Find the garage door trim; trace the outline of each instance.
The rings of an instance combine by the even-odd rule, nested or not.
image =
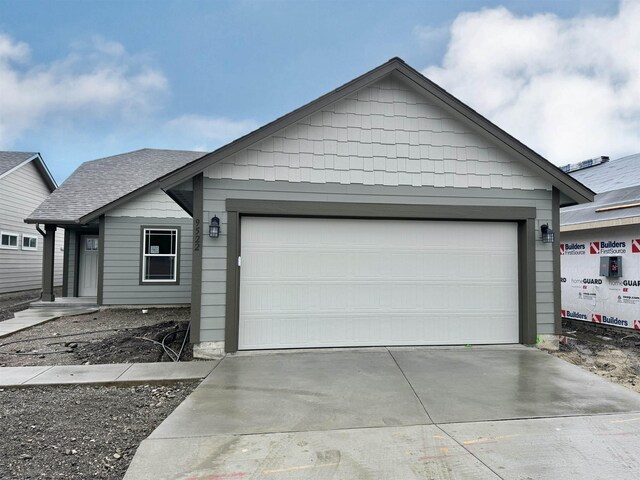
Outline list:
[[[448,220],[499,221],[518,222],[518,259],[519,342],[525,344],[535,344],[536,337],[535,266],[535,208],[525,207],[488,207],[449,205],[420,205],[320,202],[226,199],[227,219],[227,258],[226,293],[225,349],[229,354],[238,351],[239,325],[239,291],[240,269],[237,260],[241,250],[240,239],[240,217],[247,216],[307,217],[424,220]]]

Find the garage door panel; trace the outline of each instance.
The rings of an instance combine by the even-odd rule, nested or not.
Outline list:
[[[518,341],[517,314],[517,230],[514,223],[432,222],[330,219],[250,218],[242,219],[239,348],[244,349],[340,346],[467,344],[472,343],[514,343]]]

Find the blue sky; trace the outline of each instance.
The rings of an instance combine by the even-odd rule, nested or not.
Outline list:
[[[40,151],[58,181],[65,179],[81,162],[144,147],[211,150],[315,98],[397,55],[557,164],[602,154],[621,155],[640,151],[639,123],[640,85],[634,79],[640,42],[636,29],[640,14],[636,1],[424,1],[236,1],[10,1],[0,0],[0,93],[0,149]]]

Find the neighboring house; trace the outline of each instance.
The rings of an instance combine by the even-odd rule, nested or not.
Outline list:
[[[43,246],[42,237],[34,225],[26,225],[23,220],[36,207],[56,188],[56,184],[39,153],[31,152],[4,152],[0,153],[0,293],[39,289],[42,285],[42,266]],[[62,284],[62,264],[54,272],[54,285]],[[56,257],[61,260],[63,252],[55,251]]]
[[[63,184],[29,215],[26,222],[44,224],[47,232],[60,228],[65,228],[63,270],[63,297],[84,297],[101,305],[170,305],[189,304],[191,300],[191,262],[192,220],[189,214],[153,183],[156,179],[202,156],[202,152],[145,149],[83,163]],[[53,300],[52,294],[45,288],[46,300]]]
[[[165,191],[193,215],[191,311],[191,339],[198,353],[260,349],[396,345],[535,344],[538,336],[561,333],[559,250],[541,240],[542,225],[559,231],[559,206],[592,201],[594,193],[396,58],[269,124],[150,183],[140,191]],[[107,215],[101,242],[109,243],[109,215],[101,208],[85,219]],[[119,261],[109,274],[121,279],[120,269],[138,268],[138,262]],[[37,211],[29,221],[43,221]]]
[[[585,168],[583,162],[577,165],[578,169],[570,170],[571,175],[597,193],[592,204],[574,206],[561,209],[561,229],[562,315],[566,318],[636,329],[640,329],[640,153],[615,160],[602,162]]]

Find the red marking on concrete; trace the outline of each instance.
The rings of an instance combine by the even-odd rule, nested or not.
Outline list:
[[[222,474],[203,475],[197,476],[192,476],[187,478],[186,480],[222,480],[242,478],[248,474],[244,472],[234,472],[236,473]]]

